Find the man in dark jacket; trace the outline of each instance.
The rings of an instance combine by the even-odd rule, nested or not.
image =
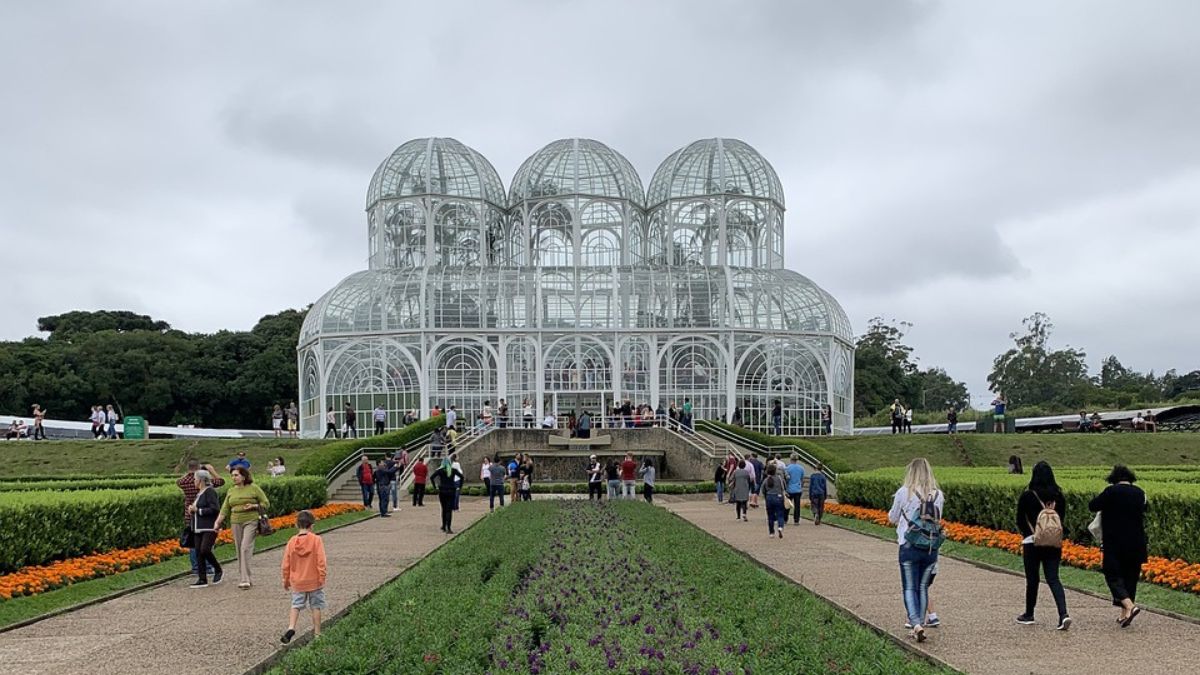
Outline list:
[[[373,473],[374,482],[379,499],[380,517],[390,517],[388,510],[388,503],[393,482],[397,479],[397,465],[392,459],[385,460],[378,460]]]

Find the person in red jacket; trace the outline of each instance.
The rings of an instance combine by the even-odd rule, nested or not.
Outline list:
[[[423,501],[429,472],[428,465],[419,457],[413,468],[413,475],[414,489],[412,499],[413,506],[424,506]]]
[[[620,473],[622,484],[622,498],[631,500],[635,498],[635,483],[637,464],[633,459],[631,454],[627,453],[620,465]]]
[[[302,510],[297,514],[296,521],[298,532],[288,541],[281,563],[283,588],[291,592],[292,599],[288,627],[280,641],[285,644],[289,643],[295,634],[300,611],[307,606],[311,612],[314,636],[320,636],[321,610],[327,607],[323,590],[327,574],[327,562],[323,541],[320,536],[310,531],[316,519],[310,511]]]
[[[362,499],[365,507],[371,508],[373,500],[374,488],[374,479],[373,468],[368,457],[364,455],[361,463],[356,470],[356,476],[362,492]]]

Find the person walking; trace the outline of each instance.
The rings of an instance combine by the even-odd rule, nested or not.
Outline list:
[[[335,439],[339,438],[336,422],[336,417],[333,406],[329,406],[326,413],[326,430],[324,438],[328,438],[332,435]]]
[[[357,416],[356,412],[348,401],[344,407],[344,427],[343,438],[357,438]]]
[[[445,457],[442,461],[441,465],[432,475],[430,479],[433,485],[437,489],[441,508],[441,532],[448,534],[453,534],[452,525],[452,518],[455,494],[457,487],[456,479],[461,480],[462,476],[461,471],[454,470],[450,457]]]
[[[1148,543],[1145,528],[1146,496],[1142,489],[1134,485],[1136,477],[1133,471],[1123,465],[1115,465],[1107,479],[1109,486],[1089,502],[1089,510],[1100,514],[1103,542],[1102,570],[1113,599],[1113,605],[1122,608],[1117,622],[1126,629],[1142,611],[1136,604],[1137,583],[1148,556]]]
[[[445,430],[441,427],[437,427],[432,433],[430,437],[430,458],[436,460],[440,460],[445,452],[446,440]]]
[[[650,457],[645,457],[642,466],[639,470],[639,474],[643,480],[643,496],[646,502],[652,504],[655,485],[655,468]]]
[[[275,404],[272,411],[271,418],[271,424],[275,439],[276,438],[280,438],[282,435],[284,420],[284,413],[281,406],[279,404]]]
[[[576,421],[575,431],[578,438],[585,439],[590,438],[592,421],[589,413],[585,410]]]
[[[814,519],[814,526],[820,526],[824,513],[825,502],[827,494],[827,479],[820,466],[817,466],[809,481],[809,496],[810,506]]]
[[[777,529],[778,538],[783,539],[783,530],[786,523],[786,508],[784,502],[784,496],[787,490],[787,480],[778,475],[777,464],[773,462],[765,467],[766,474],[761,483],[761,489],[764,495],[768,525],[769,536],[775,538]]]
[[[735,520],[740,519],[748,523],[747,506],[753,482],[749,473],[746,460],[742,459],[737,461],[737,467],[733,472],[730,479],[730,499],[735,505]]]
[[[751,453],[746,468],[750,474],[751,482],[751,493],[749,506],[753,508],[758,508],[758,497],[764,475],[764,465],[755,453]]]
[[[369,458],[363,454],[360,465],[356,468],[356,477],[361,490],[363,505],[369,509],[373,505],[374,485],[374,473]]]
[[[726,484],[727,472],[725,464],[721,463],[716,466],[714,474],[714,480],[716,492],[716,500],[718,504],[724,503],[724,499]]]
[[[1045,461],[1040,461],[1033,468],[1028,486],[1018,499],[1016,516],[1018,532],[1023,536],[1022,553],[1026,583],[1025,612],[1016,618],[1017,624],[1030,625],[1035,623],[1034,614],[1039,588],[1039,566],[1044,572],[1045,578],[1055,602],[1058,614],[1057,630],[1068,630],[1072,621],[1067,610],[1065,593],[1059,575],[1062,552],[1063,523],[1066,519],[1066,499],[1056,482],[1051,466]]]
[[[183,516],[185,525],[190,524],[192,512],[190,508],[195,502],[200,490],[196,482],[196,472],[202,469],[208,472],[211,484],[215,489],[223,486],[225,481],[218,474],[211,464],[201,464],[196,458],[188,461],[187,472],[175,483],[183,493]],[[198,569],[198,547],[193,545],[189,552],[192,573],[196,573]],[[213,571],[210,567],[208,571]]]
[[[488,465],[488,474],[486,482],[488,486],[489,496],[489,510],[494,511],[496,498],[499,498],[500,506],[504,508],[505,502],[505,481],[507,477],[507,467],[501,462],[498,453]]]
[[[423,501],[426,490],[426,484],[428,479],[429,469],[423,458],[418,457],[413,467],[413,488],[412,505],[415,507],[424,507]]]
[[[508,476],[510,484],[510,501],[516,503],[520,498],[519,492],[520,476],[520,469],[523,458],[522,454],[517,452],[507,466]]]
[[[771,413],[773,431],[775,436],[781,436],[782,416],[782,406],[780,400],[775,400]]]
[[[445,415],[445,427],[448,429],[456,429],[457,420],[458,414],[455,405],[450,405],[448,410]]]
[[[374,483],[379,501],[380,517],[389,517],[388,508],[392,486],[397,476],[396,464],[390,459],[385,460],[381,459],[377,461],[373,474]]]
[[[455,489],[453,507],[454,512],[459,510],[462,487],[464,478],[461,465],[458,460],[457,453],[454,453],[450,456],[452,468],[457,474],[455,481]]]
[[[393,453],[392,460],[396,471],[392,488],[390,492],[392,503],[392,510],[397,511],[401,509],[398,505],[401,479],[405,473],[409,460],[407,450],[400,448]]]
[[[803,481],[805,473],[803,466],[799,463],[799,459],[798,455],[794,454],[790,458],[790,463],[785,467],[788,497],[791,503],[793,511],[793,524],[798,524],[800,520],[801,501],[803,496]]]
[[[385,433],[387,415],[387,411],[383,404],[379,404],[373,409],[374,435],[381,435]]]
[[[107,427],[107,435],[109,439],[117,439],[118,435],[116,429],[116,425],[118,421],[118,415],[111,404],[108,404],[105,412],[105,420]]]
[[[928,461],[923,458],[914,458],[907,466],[903,483],[896,492],[888,516],[888,521],[896,526],[904,603],[909,623],[913,627],[910,637],[924,643],[927,637],[923,626],[927,614],[928,588],[938,557],[938,550],[944,538],[940,523],[944,505],[944,496],[939,488]]]
[[[239,566],[239,581],[238,588],[245,590],[251,588],[252,580],[250,562],[253,555],[260,509],[264,511],[270,507],[269,499],[259,486],[254,484],[250,470],[239,466],[234,468],[231,475],[234,485],[227,492],[220,514],[214,526],[218,531],[227,519],[232,525],[232,534]]]
[[[622,498],[626,500],[631,500],[635,498],[635,475],[637,468],[637,464],[633,459],[631,454],[627,453],[620,465],[620,476],[622,483]]]
[[[295,634],[300,612],[306,608],[310,609],[314,638],[321,634],[321,612],[326,606],[324,591],[327,575],[327,560],[322,538],[311,531],[316,519],[310,511],[302,510],[297,513],[296,520],[297,533],[288,540],[281,562],[283,588],[291,593],[291,604],[287,629],[279,641],[284,644],[289,643]]]
[[[598,501],[602,501],[602,491],[603,469],[595,454],[589,456],[589,461],[587,470],[588,496],[590,502],[593,498]]]
[[[213,575],[211,583],[215,585],[221,582],[223,575],[223,570],[213,551],[218,532],[216,524],[221,511],[221,502],[214,485],[214,474],[205,469],[199,469],[194,472],[193,482],[196,496],[186,509],[191,518],[191,526],[193,534],[193,550],[195,554],[195,569],[198,575],[197,581],[191,584],[190,588],[206,588],[209,584],[208,571],[212,570]]]

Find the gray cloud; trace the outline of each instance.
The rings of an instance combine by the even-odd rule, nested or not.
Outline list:
[[[980,392],[991,361],[1027,313],[1049,311],[1064,342],[1085,346],[1096,360],[1111,352],[1138,369],[1195,368],[1196,322],[1165,299],[1200,282],[1184,252],[1200,247],[1200,101],[1200,4],[1180,1],[1008,3],[859,0],[842,2],[386,3],[252,5],[230,1],[175,6],[167,15],[157,3],[10,3],[0,8],[0,57],[6,64],[6,104],[0,113],[0,231],[11,251],[0,276],[18,301],[0,319],[0,339],[31,334],[36,316],[78,308],[118,307],[148,312],[190,331],[248,327],[266,312],[307,304],[366,261],[363,195],[376,164],[405,139],[430,135],[453,136],[478,149],[507,180],[525,158],[552,139],[577,135],[600,139],[629,157],[646,183],[666,154],[698,137],[733,136],[755,145],[777,168],[788,197],[787,263],[842,299],[857,329],[878,314],[914,321],[910,337],[925,365],[942,365]],[[1151,307],[1144,322],[1111,322],[1079,300],[1097,293],[1114,305]],[[1083,243],[1102,253],[1078,256]]]

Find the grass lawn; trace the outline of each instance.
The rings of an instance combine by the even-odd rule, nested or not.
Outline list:
[[[99,441],[81,440],[8,442],[0,445],[0,479],[29,475],[106,474],[180,474],[189,459],[195,458],[211,463],[220,469],[241,450],[245,450],[254,470],[265,470],[267,461],[281,455],[289,467],[296,466],[306,456],[327,442],[319,440],[280,439],[164,439],[139,441]]]
[[[369,672],[374,673],[594,673],[598,672],[937,673],[948,672],[919,658],[796,585],[774,575],[696,527],[663,510],[635,502],[597,505],[579,501],[545,500],[516,504],[489,516],[353,608],[315,641],[286,653],[273,673]],[[505,545],[496,547],[498,531]]]
[[[1077,465],[1103,466],[1118,463],[1137,465],[1200,464],[1200,433],[1163,433],[1155,434],[1115,433],[1091,434],[961,434],[957,436],[974,466],[1005,467],[1010,455],[1020,455],[1027,470],[1038,460],[1047,460],[1054,466]],[[854,470],[866,470],[890,466],[903,466],[913,457],[924,456],[935,466],[964,466],[963,453],[954,446],[953,437],[944,434],[898,435],[820,438],[815,442]],[[811,443],[814,439],[800,439]]]
[[[1175,590],[1145,582],[1138,584],[1138,605],[1165,610],[1200,620],[1200,594]],[[1021,557],[1003,550],[951,541],[946,541],[940,550],[941,554],[954,558],[983,563],[1023,574],[1023,562]],[[1109,591],[1101,572],[1081,569],[1064,565],[1060,569],[1060,579],[1065,587],[1109,597]],[[823,522],[891,541],[895,539],[895,530],[858,519],[825,514]],[[811,518],[811,514],[806,507],[803,512],[806,518]]]
[[[67,608],[145,584],[162,580],[190,570],[190,560],[186,554],[149,566],[118,574],[82,582],[37,595],[16,598],[6,601],[0,601],[0,628],[50,612]],[[370,518],[376,515],[371,510],[346,513],[317,521],[314,526],[315,531],[322,532],[332,528]],[[293,528],[279,530],[267,537],[261,537],[256,540],[256,553],[282,546],[297,531]],[[232,543],[215,547],[218,559],[224,564],[234,559],[235,553]]]

